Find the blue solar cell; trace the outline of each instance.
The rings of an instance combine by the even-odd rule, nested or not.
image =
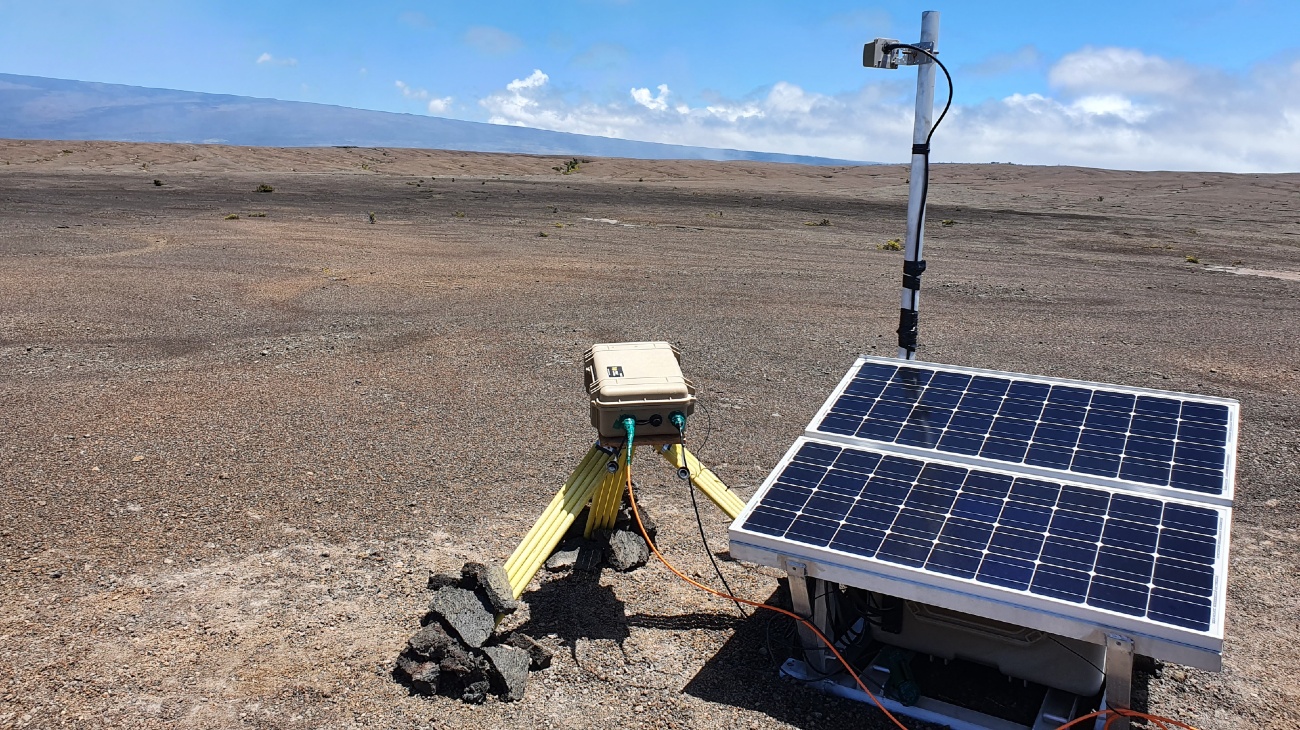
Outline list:
[[[864,396],[846,394],[837,401],[833,410],[837,415],[864,417],[868,415],[878,402],[878,398],[871,396]]]
[[[1024,590],[1029,586],[1034,574],[1035,564],[1032,559],[1026,559],[998,554],[987,554],[981,564],[976,579],[981,582],[1018,590]]]
[[[1156,499],[1120,493],[1113,494],[1108,510],[1111,516],[1130,521],[1151,524],[1159,524],[1163,510],[1163,503]]]
[[[1104,544],[1097,552],[1095,571],[1100,575],[1144,584],[1150,582],[1155,560],[1154,556],[1147,552],[1137,552]]]
[[[1139,617],[1146,613],[1149,594],[1147,585],[1098,576],[1092,580],[1087,600],[1087,604]]]
[[[874,555],[885,537],[884,529],[871,529],[864,527],[850,524],[846,524],[836,534],[829,547],[856,555],[869,556]]]
[[[1041,532],[1045,531],[1051,519],[1052,511],[1050,507],[1045,506],[1012,502],[1007,502],[999,518],[999,523],[1020,529]]]
[[[877,476],[868,480],[867,484],[860,496],[862,500],[871,501],[883,504],[898,505],[902,503],[912,484],[884,477]]]
[[[830,465],[843,450],[839,448],[814,442],[808,442],[795,454],[794,461],[822,465]],[[871,452],[858,452],[853,453],[869,454]]]
[[[1154,570],[1151,582],[1158,588],[1208,599],[1213,594],[1214,580],[1213,567],[1202,564],[1191,563],[1166,557],[1158,557],[1154,562]]]
[[[990,436],[1027,442],[1033,436],[1037,425],[1035,421],[1011,417],[1007,417],[1005,411],[995,419],[989,432]]]
[[[1032,531],[1004,525],[996,528],[990,542],[988,550],[1001,556],[1005,556],[1028,560],[1036,560],[1041,552],[1044,536],[1041,531]]]
[[[883,458],[876,470],[876,475],[901,481],[912,482],[917,478],[925,464],[920,460],[912,458],[890,455]]]
[[[836,469],[827,474],[822,480],[818,488],[824,492],[851,498],[858,496],[867,483],[867,478],[865,474]]]
[[[793,488],[777,483],[770,488],[763,502],[767,505],[793,511],[801,509],[812,493],[812,489],[803,489]]]
[[[1178,441],[1183,442],[1197,443],[1220,447],[1224,445],[1227,439],[1227,426],[1220,424],[1211,424],[1188,421],[1183,421],[1179,423],[1178,436]]]
[[[1081,434],[1077,445],[1080,450],[1112,455],[1119,455],[1125,452],[1126,435],[1122,432],[1106,431],[1085,427]]]
[[[968,469],[956,466],[936,463],[927,463],[919,474],[917,480],[918,485],[938,487],[955,490],[961,487],[969,472]]]
[[[1095,541],[1091,542],[1078,540],[1060,536],[1052,535],[1045,540],[1040,557],[1041,562],[1047,565],[1079,571],[1087,572],[1093,570],[1098,550]]]
[[[946,518],[942,515],[911,509],[904,508],[898,515],[890,529],[895,533],[931,542],[936,538]]]
[[[828,493],[824,490],[818,490],[808,499],[803,508],[804,513],[826,517],[830,519],[838,520],[845,516],[854,505],[855,501],[853,498],[846,498],[840,495]]]
[[[1169,398],[1143,395],[1136,399],[1134,410],[1135,414],[1171,420],[1176,420],[1179,416],[1181,408],[1180,402]]]
[[[905,502],[906,507],[938,513],[947,513],[952,506],[957,496],[955,489],[946,489],[918,485],[911,490]]]
[[[1164,507],[1162,522],[1164,526],[1210,537],[1217,535],[1219,528],[1219,516],[1214,510],[1175,503],[1167,503]]]
[[[1209,565],[1213,564],[1217,546],[1214,540],[1192,533],[1169,529],[1162,531],[1159,538],[1157,551],[1160,556],[1176,558],[1190,562]]]
[[[847,514],[846,523],[861,528],[877,529],[882,531],[890,528],[898,512],[897,507],[864,500],[858,502]]]
[[[1051,534],[1095,543],[1101,534],[1104,521],[1102,515],[1069,511],[1064,508],[1059,508],[1052,516],[1049,530]]]
[[[1110,478],[1117,477],[1119,470],[1121,458],[1118,453],[1102,453],[1079,449],[1075,454],[1069,470],[1085,474],[1095,475]]]
[[[978,393],[971,391],[959,402],[959,412],[987,414],[991,416],[997,413],[1001,409],[1003,398],[999,396]]]
[[[1108,519],[1103,529],[1101,540],[1104,546],[1122,548],[1138,552],[1154,552],[1157,542],[1159,533],[1157,525],[1126,521],[1121,519]]]
[[[1224,475],[1223,471],[1204,469],[1189,465],[1175,464],[1171,470],[1170,485],[1191,491],[1216,494],[1221,492]]]
[[[1046,505],[1054,505],[1060,496],[1061,485],[1043,480],[1020,477],[1015,480],[1010,492],[1010,496],[1013,500]]]
[[[819,430],[825,433],[848,436],[855,435],[862,422],[862,418],[856,417],[851,417],[830,412],[822,421],[818,426]]]
[[[1087,596],[1090,578],[1087,572],[1043,564],[1035,572],[1029,591],[1036,594],[1045,595],[1075,603],[1082,603]]]
[[[1160,588],[1152,589],[1148,605],[1148,618],[1170,624],[1203,631],[1208,630],[1211,616],[1211,602],[1207,599],[1199,600],[1192,596],[1165,590]]]
[[[1133,458],[1125,456],[1122,460],[1119,474],[1120,478],[1132,481],[1164,486],[1168,484],[1171,471],[1170,464],[1166,461],[1153,461],[1141,458]]]
[[[1104,515],[1108,509],[1111,497],[1108,492],[1065,484],[1062,488],[1057,504],[1060,509],[1093,515]]]
[[[872,473],[882,458],[879,454],[851,449],[844,449],[834,461],[834,469],[841,470],[867,475]]]
[[[1059,446],[1048,444],[1037,443],[1031,445],[1023,462],[1029,465],[1062,470],[1068,470],[1075,454],[1073,447]]]
[[[1049,402],[1045,407],[1039,419],[1044,423],[1076,428],[1083,425],[1088,412],[1084,406],[1066,405],[1059,405]]]
[[[1131,416],[1136,399],[1134,395],[1123,393],[1098,390],[1094,392],[1089,409],[1109,411],[1125,415],[1125,421]]]
[[[797,513],[791,511],[783,510],[767,504],[765,499],[765,504],[753,510],[744,525],[745,529],[764,534],[775,535],[783,535],[795,518]]]
[[[973,377],[967,389],[971,393],[992,396],[1000,398],[1006,394],[1012,382],[1006,378],[981,375]]]
[[[989,436],[984,442],[978,454],[983,457],[1003,461],[1017,462],[1022,460],[1027,450],[1029,445],[1027,440],[1015,440],[993,436]]]
[[[1226,423],[1230,415],[1229,409],[1223,405],[1204,403],[1193,401],[1184,401],[1180,416],[1184,421],[1193,421],[1213,424]]]
[[[788,538],[814,546],[827,546],[840,526],[839,521],[827,519],[809,514],[801,514],[791,525],[786,534]]]
[[[1079,436],[1084,431],[1078,426],[1068,426],[1061,423],[1051,423],[1043,422],[1034,430],[1034,443],[1039,444],[1048,444],[1048,446],[1059,446],[1069,448],[1073,448],[1079,444]]]
[[[939,442],[939,449],[953,453],[971,455],[977,455],[982,448],[986,437],[982,434],[976,434],[952,430],[948,430]]]
[[[954,512],[954,517],[947,521],[939,537],[940,543],[954,549],[959,547],[981,551],[986,548],[993,532],[992,524],[986,521],[962,518]]]
[[[923,406],[919,406],[911,415],[896,440],[898,444],[931,449],[936,447],[944,433],[944,429],[952,415],[952,411],[944,410],[930,410]]]
[[[940,544],[934,547],[924,567],[928,570],[949,575],[965,578],[973,578],[978,570],[983,558],[981,551]]]
[[[991,523],[997,519],[1003,507],[1004,503],[1002,499],[975,494],[961,494],[957,499],[952,508],[952,514],[959,517]]]
[[[1014,480],[1013,476],[975,470],[971,470],[962,487],[963,492],[994,497],[1000,499],[1008,495]]]
[[[1136,414],[1130,423],[1129,432],[1135,436],[1142,436],[1163,441],[1170,441],[1176,437],[1178,428],[1178,421],[1171,419],[1156,417],[1144,414]]]
[[[877,553],[878,558],[886,561],[916,567],[920,567],[924,565],[933,545],[933,541],[897,533],[890,533],[883,541]]]

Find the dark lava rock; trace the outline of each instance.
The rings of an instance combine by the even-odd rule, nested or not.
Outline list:
[[[404,653],[398,659],[396,669],[399,678],[410,682],[414,690],[423,694],[434,694],[438,691],[440,670],[438,662],[425,662]]]
[[[412,651],[419,655],[434,661],[439,661],[450,651],[455,648],[460,648],[459,642],[448,634],[447,630],[439,622],[432,622],[425,626],[408,641],[408,645]]]
[[[524,697],[531,659],[529,653],[525,650],[506,645],[484,647],[483,651],[488,660],[488,675],[493,691],[509,701],[516,701]]]
[[[495,613],[485,600],[475,593],[461,588],[447,586],[439,589],[435,592],[429,605],[428,621],[439,620],[448,627],[467,645],[474,648],[481,647],[491,635],[496,625]]]
[[[530,670],[537,671],[548,668],[552,660],[552,654],[548,649],[530,636],[517,632],[513,632],[502,643],[528,652],[530,659]]]
[[[470,561],[463,566],[461,587],[480,592],[497,614],[509,614],[517,610],[519,603],[514,597],[512,588],[506,571],[499,565],[487,565]],[[475,586],[465,585],[471,581]]]
[[[641,535],[641,529],[637,522],[636,517],[633,513],[629,504],[625,503],[621,506],[615,525],[615,529],[621,529],[629,531],[639,536]],[[649,514],[644,505],[638,503],[638,512],[645,529],[651,540],[657,540],[657,524]]]
[[[460,699],[464,702],[472,704],[481,704],[485,701],[491,686],[487,680],[480,680],[467,685],[462,692]]]
[[[435,590],[448,586],[459,586],[461,581],[460,577],[447,574],[439,574],[431,572],[428,579],[428,589]]]
[[[651,553],[646,542],[641,536],[625,530],[615,530],[610,534],[606,554],[606,559],[609,566],[619,571],[626,572],[645,565]]]

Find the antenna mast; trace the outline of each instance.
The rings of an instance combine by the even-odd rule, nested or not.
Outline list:
[[[928,141],[933,125],[933,109],[936,63],[927,55],[908,48],[891,39],[877,39],[864,47],[864,67],[893,69],[901,65],[916,65],[918,69],[905,244],[904,274],[901,292],[898,334],[898,358],[915,360],[918,335],[918,314],[920,302],[920,280],[926,266],[923,253],[925,202],[928,183]],[[936,11],[924,11],[922,15],[921,35],[917,47],[936,55],[940,13]]]

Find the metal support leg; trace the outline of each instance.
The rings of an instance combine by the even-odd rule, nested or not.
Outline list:
[[[825,582],[819,579],[813,579],[811,593],[805,564],[797,562],[789,562],[786,567],[793,609],[795,613],[809,620],[829,639],[834,641],[835,637],[831,635],[831,608],[825,592]],[[801,645],[806,650],[804,660],[811,670],[821,675],[829,674],[832,667],[831,658],[818,635],[801,622],[797,627]]]
[[[1126,710],[1131,709],[1131,697],[1133,666],[1133,643],[1131,639],[1123,635],[1109,634],[1106,642],[1104,707]],[[1113,730],[1129,730],[1130,724],[1128,717],[1117,717],[1108,723],[1099,720],[1099,727],[1105,726]]]

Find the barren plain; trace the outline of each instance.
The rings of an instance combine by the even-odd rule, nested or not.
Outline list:
[[[0,140],[0,727],[223,728],[842,728],[887,727],[878,712],[777,679],[764,616],[747,617],[680,582],[660,566],[584,577],[541,573],[514,625],[555,649],[554,666],[533,676],[524,700],[476,705],[411,695],[389,672],[427,603],[427,573],[508,556],[592,439],[579,367],[593,342],[664,339],[677,344],[710,418],[696,450],[726,483],[747,499],[859,353],[893,354],[902,255],[881,248],[903,234],[907,170],[898,166],[842,167],[593,159],[562,175],[564,159],[392,149],[263,149]],[[930,193],[920,355],[924,360],[1226,396],[1243,402],[1223,673],[1160,665],[1138,678],[1140,707],[1204,728],[1300,728],[1300,473],[1300,175],[1148,173],[993,165],[934,165]],[[669,468],[644,461],[637,476],[666,554],[690,572],[712,582],[687,495]],[[732,588],[753,599],[780,598],[777,571],[723,561]],[[726,519],[710,507],[703,514],[714,550],[726,557]]]

